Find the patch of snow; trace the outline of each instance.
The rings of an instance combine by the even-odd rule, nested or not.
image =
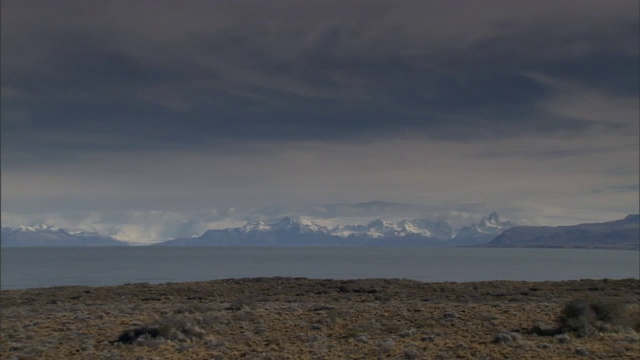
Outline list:
[[[268,225],[261,221],[257,221],[259,222],[250,222],[245,224],[241,229],[245,232],[254,232],[258,231],[262,232],[267,231],[271,229],[271,226]]]

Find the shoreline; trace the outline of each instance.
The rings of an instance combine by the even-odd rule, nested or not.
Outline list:
[[[149,286],[153,287],[158,286],[169,286],[171,285],[178,286],[197,283],[206,284],[212,282],[222,282],[249,281],[259,279],[290,279],[297,280],[301,279],[319,282],[333,281],[338,282],[384,281],[386,282],[407,281],[428,284],[474,285],[478,285],[494,283],[528,283],[532,284],[549,283],[584,282],[585,281],[602,281],[606,282],[611,281],[638,281],[640,284],[640,278],[629,277],[625,278],[589,278],[577,279],[555,280],[512,280],[506,279],[490,280],[468,281],[425,281],[409,278],[378,278],[338,279],[283,276],[266,276],[264,277],[248,277],[228,278],[209,280],[180,281],[154,282],[127,282],[119,284],[101,285],[88,285],[82,284],[58,285],[24,288],[18,288],[0,289],[0,294],[12,292],[44,291],[51,290],[78,289],[111,288]]]
[[[33,291],[53,289],[78,288],[112,288],[136,286],[167,286],[172,285],[177,286],[189,284],[207,284],[217,282],[225,283],[234,282],[258,282],[282,279],[285,281],[294,281],[298,280],[322,282],[365,282],[369,281],[378,282],[388,282],[407,281],[425,284],[453,284],[451,285],[474,284],[479,285],[487,283],[560,283],[573,282],[596,281],[608,282],[612,281],[616,282],[621,281],[638,281],[640,285],[640,277],[627,277],[613,278],[607,277],[591,278],[548,280],[521,280],[505,279],[483,280],[457,281],[453,280],[449,281],[425,281],[417,279],[400,277],[394,278],[319,278],[300,276],[250,276],[246,277],[234,277],[206,280],[193,280],[177,281],[155,282],[142,281],[138,282],[128,282],[117,284],[88,285],[84,284],[56,285],[25,288],[14,288],[6,289],[0,288],[0,293],[16,291]]]
[[[329,280],[301,278],[271,277],[156,284],[139,283],[114,286],[75,286],[6,290],[0,291],[1,359],[29,358],[112,359],[224,359],[247,358],[270,359],[401,358],[425,359],[438,358],[531,358],[636,358],[640,356],[640,341],[634,321],[640,322],[640,279],[601,280],[533,281],[426,282],[402,279]],[[573,300],[588,298],[614,302],[622,307],[631,323],[612,326],[610,330],[588,337],[580,337],[572,333],[543,336],[530,331],[535,328],[553,329],[564,305]],[[121,337],[131,333],[130,343]]]

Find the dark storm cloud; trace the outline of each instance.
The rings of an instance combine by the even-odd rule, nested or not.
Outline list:
[[[121,137],[119,149],[155,144],[210,145],[213,139],[327,139],[360,136],[364,134],[387,135],[402,131],[421,132],[436,138],[473,138],[475,134],[502,136],[531,131],[578,130],[586,125],[572,119],[543,113],[535,105],[550,94],[550,89],[526,74],[535,73],[577,82],[611,93],[638,95],[638,3],[634,1],[583,1],[535,2],[531,1],[435,2],[413,1],[330,1],[220,2],[126,1],[95,2],[77,1],[3,1],[2,6],[2,54],[3,130],[17,133],[5,148],[17,146],[38,132],[75,134],[79,140],[65,143],[69,151],[86,149],[94,142],[81,140],[110,134]],[[6,90],[22,94],[20,98],[3,95]],[[59,141],[42,147],[61,147]],[[96,150],[102,150],[99,140],[95,142]]]
[[[638,183],[639,52],[639,6],[636,0],[525,1],[521,0],[399,1],[293,1],[206,1],[136,0],[93,1],[3,0],[1,4],[2,218],[18,223],[46,219],[70,226],[87,212],[96,213],[80,223],[85,228],[110,229],[126,239],[166,236],[190,218],[199,218],[188,230],[203,231],[214,223],[238,221],[234,208],[254,209],[279,204],[291,209],[315,209],[317,204],[360,203],[375,200],[424,205],[443,204],[436,212],[458,209],[465,217],[503,208],[518,218],[610,220],[637,209],[637,187],[615,188]],[[215,214],[193,212],[196,208],[217,209]],[[107,216],[123,211],[131,221]],[[460,208],[460,204],[479,204],[477,209]]]

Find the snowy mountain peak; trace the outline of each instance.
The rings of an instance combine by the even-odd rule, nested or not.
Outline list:
[[[353,235],[358,235],[363,233],[366,231],[366,227],[362,225],[340,225],[328,231],[330,234],[344,238]]]
[[[271,225],[271,229],[278,230],[292,230],[301,233],[324,232],[326,231],[326,229],[310,220],[305,218],[294,216],[287,216],[282,218],[280,222]]]
[[[410,221],[405,220],[398,224],[401,228],[398,234],[403,236],[412,235],[419,235],[430,238],[432,237],[432,233],[426,228],[422,228]]]
[[[377,219],[371,222],[368,224],[367,229],[386,230],[392,229],[394,230],[398,229],[398,226],[395,222],[391,221],[386,221],[382,219]]]
[[[381,219],[377,219],[368,224],[363,234],[376,238],[385,237],[399,237],[415,235],[431,238],[432,235],[428,228],[421,226],[420,225],[407,220],[403,220],[399,222],[387,221]]]
[[[250,222],[244,225],[242,228],[243,231],[246,232],[267,231],[271,229],[271,226],[268,225],[261,221],[257,221],[259,222]]]
[[[104,235],[102,235],[97,232],[92,232],[76,230],[67,230],[66,232],[70,235],[81,237],[101,237]]]
[[[362,235],[367,235],[374,238],[378,238],[383,237],[387,234],[393,234],[398,228],[397,224],[393,222],[380,219],[376,219],[368,224],[366,227],[366,231]]]
[[[517,225],[509,221],[503,221],[495,211],[487,217],[483,217],[479,223],[474,223],[468,226],[460,228],[454,240],[458,243],[464,245],[469,245],[489,241],[507,229],[508,229]]]
[[[499,224],[502,222],[498,214],[494,210],[489,216],[487,220],[492,223]]]
[[[58,227],[44,224],[38,224],[36,225],[21,225],[17,227],[7,227],[10,229],[18,231],[29,232],[42,232],[40,231],[49,232],[57,232],[63,230],[59,228]]]
[[[441,220],[434,220],[426,218],[418,218],[410,221],[411,223],[418,227],[424,229],[428,229],[431,234],[431,237],[437,239],[445,241],[454,238],[456,234],[456,231],[453,226],[449,223],[445,221]]]
[[[512,223],[508,221],[503,221],[495,211],[487,217],[483,217],[479,223],[474,225],[479,231],[484,232],[494,232],[495,229],[503,229],[508,227],[512,227]]]

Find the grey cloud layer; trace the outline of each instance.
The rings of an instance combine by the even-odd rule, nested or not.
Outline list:
[[[517,201],[550,216],[591,207],[616,214],[637,209],[637,190],[611,191],[638,183],[638,155],[640,3],[634,0],[530,1],[146,1],[4,1],[1,5],[2,121],[2,208],[31,214],[49,209],[179,209],[299,203],[357,202],[377,199],[426,203],[483,203],[505,207]]]
[[[568,76],[596,87],[614,87],[637,95],[637,76],[638,3],[634,1],[583,1],[535,2],[529,1],[445,2],[334,1],[322,2],[274,1],[208,2],[192,1],[178,6],[172,1],[55,2],[41,1],[7,1],[2,4],[2,37],[3,91],[24,94],[6,97],[7,127],[16,128],[28,111],[33,131],[72,131],[81,135],[109,132],[133,134],[151,141],[207,142],[212,137],[257,138],[320,138],[394,132],[403,129],[423,131],[434,136],[473,136],[474,122],[506,126],[505,132],[540,128],[538,119],[531,116],[531,106],[548,94],[548,89],[525,74],[531,72]],[[569,128],[581,127],[564,116],[546,117]],[[579,59],[584,65],[582,69],[571,64]],[[597,79],[602,72],[610,74],[605,80]],[[518,126],[508,127],[517,118]]]

